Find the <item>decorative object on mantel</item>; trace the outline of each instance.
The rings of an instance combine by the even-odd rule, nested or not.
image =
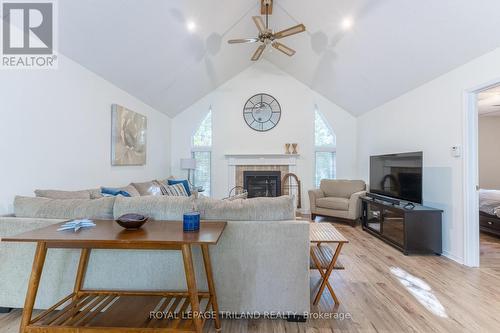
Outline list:
[[[301,183],[298,177],[293,173],[287,173],[283,178],[281,184],[281,194],[284,195],[292,195],[296,194],[297,196],[297,208],[301,208]]]
[[[285,153],[287,154],[291,154],[290,149],[291,144],[290,143],[286,143],[285,146]]]
[[[271,130],[279,123],[281,116],[281,107],[277,100],[271,95],[263,93],[259,93],[249,98],[245,105],[244,104],[243,115],[244,119],[247,125],[254,130],[260,132],[265,132]]]
[[[69,221],[65,223],[59,228],[56,230],[59,231],[72,230],[75,232],[82,228],[90,228],[96,226],[96,225],[92,220],[88,219],[74,219],[76,220]]]
[[[148,221],[149,217],[140,214],[128,213],[130,214],[125,214],[119,217],[116,221],[120,226],[128,230],[136,230],[138,229],[144,224]]]
[[[111,149],[112,155],[112,165],[145,165],[146,161],[147,141],[146,142],[147,126],[147,117],[127,109],[117,104],[112,104],[112,145]]]
[[[297,149],[298,145],[297,143],[293,143],[291,144],[293,151],[292,149],[292,154],[298,154],[298,153]]]

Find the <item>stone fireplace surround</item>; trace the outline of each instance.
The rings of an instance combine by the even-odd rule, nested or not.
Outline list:
[[[243,186],[243,171],[280,171],[282,178],[287,172],[296,173],[297,161],[300,156],[297,154],[226,154],[225,156],[228,162],[228,186],[227,193],[235,186]]]

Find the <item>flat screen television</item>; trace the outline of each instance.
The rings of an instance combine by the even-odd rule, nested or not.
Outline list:
[[[422,204],[422,184],[423,162],[423,152],[413,152],[411,153],[405,153],[374,156],[370,156],[370,192],[381,195]]]

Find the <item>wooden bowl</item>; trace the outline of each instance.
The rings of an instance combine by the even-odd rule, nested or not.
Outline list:
[[[136,230],[138,229],[144,224],[148,221],[149,217],[139,214],[125,214],[116,219],[115,221],[122,227],[128,230]]]

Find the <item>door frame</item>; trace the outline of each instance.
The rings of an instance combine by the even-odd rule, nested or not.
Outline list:
[[[479,147],[478,138],[479,134],[478,121],[479,117],[477,95],[481,92],[500,85],[500,78],[472,88],[464,92],[464,124],[463,128],[464,132],[463,153],[464,187],[463,191],[464,195],[464,215],[465,219],[464,230],[464,265],[472,267],[479,267],[480,263],[479,219],[479,160],[478,153]]]

